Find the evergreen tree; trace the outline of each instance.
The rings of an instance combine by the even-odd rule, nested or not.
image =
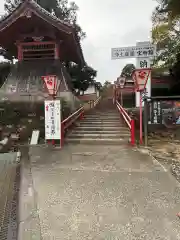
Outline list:
[[[132,74],[135,69],[135,68],[134,64],[126,64],[122,70],[121,75],[122,77],[131,78]]]

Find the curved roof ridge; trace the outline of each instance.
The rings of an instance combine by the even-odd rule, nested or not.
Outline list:
[[[12,12],[8,13],[7,12],[3,15],[0,17],[0,22],[4,20],[9,17],[12,13],[16,11],[18,7],[19,8],[22,4],[25,4],[27,2],[31,4],[35,7],[37,8],[43,13],[50,17],[54,20],[55,20],[60,23],[63,24],[68,25],[66,26],[70,27],[74,28],[74,25],[71,24],[67,21],[65,21],[52,14],[42,7],[34,0],[26,0],[24,1],[22,3],[22,1],[17,4],[15,9],[12,10]]]

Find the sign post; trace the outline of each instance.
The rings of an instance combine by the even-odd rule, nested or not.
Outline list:
[[[147,98],[148,97],[144,96],[144,116],[143,114],[144,118],[144,143],[146,147],[148,144],[148,105]]]
[[[135,83],[136,91],[140,93],[140,97],[139,100],[140,100],[139,104],[140,114],[140,144],[143,144],[143,133],[142,128],[143,124],[142,113],[142,94],[144,91],[146,87],[147,81],[151,72],[151,69],[149,68],[145,68],[147,69],[138,69],[134,70],[133,74],[133,78]]]
[[[151,59],[155,56],[156,48],[154,45],[151,49],[152,44],[148,41],[144,42],[139,42],[135,45],[138,47],[150,46],[149,47],[148,53],[150,53],[150,55],[148,54],[142,54],[140,57],[136,58],[136,67],[137,69],[150,68],[151,66]],[[146,87],[147,93],[147,97],[151,97],[151,73],[148,78]],[[140,93],[138,92],[136,92],[136,107],[139,107],[140,99]],[[142,104],[144,105],[144,101]]]
[[[56,100],[57,91],[58,91],[60,84],[60,82],[55,75],[49,75],[47,76],[42,76],[42,80],[43,80],[46,87],[50,96],[52,97],[52,100],[46,100],[45,103],[45,139],[48,140],[52,140],[52,144],[54,145],[55,144],[55,140],[60,140],[61,142],[61,107],[60,100]]]
[[[121,89],[120,93],[121,97],[121,106],[123,106],[123,94],[122,89],[123,89],[125,85],[126,79],[125,77],[118,77],[117,82]]]

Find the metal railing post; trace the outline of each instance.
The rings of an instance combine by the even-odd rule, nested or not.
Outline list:
[[[62,148],[64,144],[65,134],[65,129],[66,129],[71,125],[78,119],[82,120],[84,117],[84,111],[85,111],[83,107],[82,107],[68,117],[61,122],[61,136],[60,147]],[[74,118],[73,123],[71,120]],[[68,124],[69,123],[71,124]]]
[[[61,122],[61,134],[60,147],[62,148],[64,144],[64,124],[65,123]]]
[[[135,144],[135,122],[133,118],[131,121],[131,130],[130,128],[131,132],[131,145],[134,146]]]
[[[131,136],[130,142],[133,147],[135,144],[135,120],[131,118],[125,110],[118,102],[119,101],[116,101],[116,105],[120,113],[124,119],[130,130]]]

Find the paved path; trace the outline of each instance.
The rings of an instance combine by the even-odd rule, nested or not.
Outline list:
[[[82,240],[86,239],[101,240],[151,240],[155,239],[170,240],[180,239],[180,220],[175,216],[180,209],[180,190],[179,185],[173,177],[147,155],[129,147],[123,146],[98,146],[66,145],[62,151],[58,150],[50,150],[46,148],[38,147],[32,149],[31,154],[31,158],[33,182],[35,192],[40,223],[40,233],[43,240]],[[32,188],[27,195],[32,199]]]

